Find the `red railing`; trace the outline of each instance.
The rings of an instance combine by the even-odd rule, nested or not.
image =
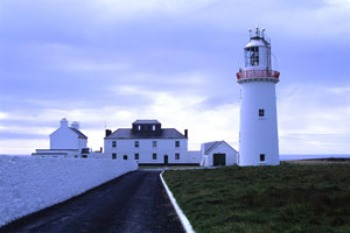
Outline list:
[[[280,74],[280,72],[271,70],[240,70],[236,75],[238,80],[248,78],[273,78],[278,79]]]

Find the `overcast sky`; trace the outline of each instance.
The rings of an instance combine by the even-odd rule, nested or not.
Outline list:
[[[280,145],[280,154],[350,154],[350,29],[349,24],[350,0],[127,0],[0,0],[0,154],[30,154],[37,148],[49,148],[49,136],[59,125],[60,118],[66,117],[70,121],[79,121],[83,132],[89,137],[89,146],[97,150],[103,143],[105,127],[115,130],[121,127],[130,127],[133,121],[139,119],[158,119],[163,127],[189,130],[189,149],[198,150],[200,143],[215,140],[225,140],[238,150],[239,120],[239,86],[234,75],[243,64],[243,48],[249,41],[249,28],[264,27],[272,42],[273,68],[281,72],[280,81],[276,86]]]

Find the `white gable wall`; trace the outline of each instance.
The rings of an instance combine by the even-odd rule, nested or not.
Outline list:
[[[87,139],[81,138],[79,138],[79,135],[73,131],[73,130],[68,127],[64,126],[62,126],[59,128],[54,132],[50,135],[50,149],[77,149],[81,150],[83,148],[87,148]]]

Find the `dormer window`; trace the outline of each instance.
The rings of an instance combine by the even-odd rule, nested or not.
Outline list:
[[[156,120],[138,120],[132,123],[132,133],[136,135],[159,135],[162,133],[161,126],[160,122],[159,122]]]

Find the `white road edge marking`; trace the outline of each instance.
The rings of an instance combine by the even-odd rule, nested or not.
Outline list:
[[[163,170],[160,175],[161,180],[166,191],[172,204],[173,205],[178,216],[184,228],[187,233],[195,233],[195,231],[193,229],[191,224],[186,216],[183,212],[182,210],[177,203],[177,202],[172,193],[168,187],[163,177],[164,170]]]

